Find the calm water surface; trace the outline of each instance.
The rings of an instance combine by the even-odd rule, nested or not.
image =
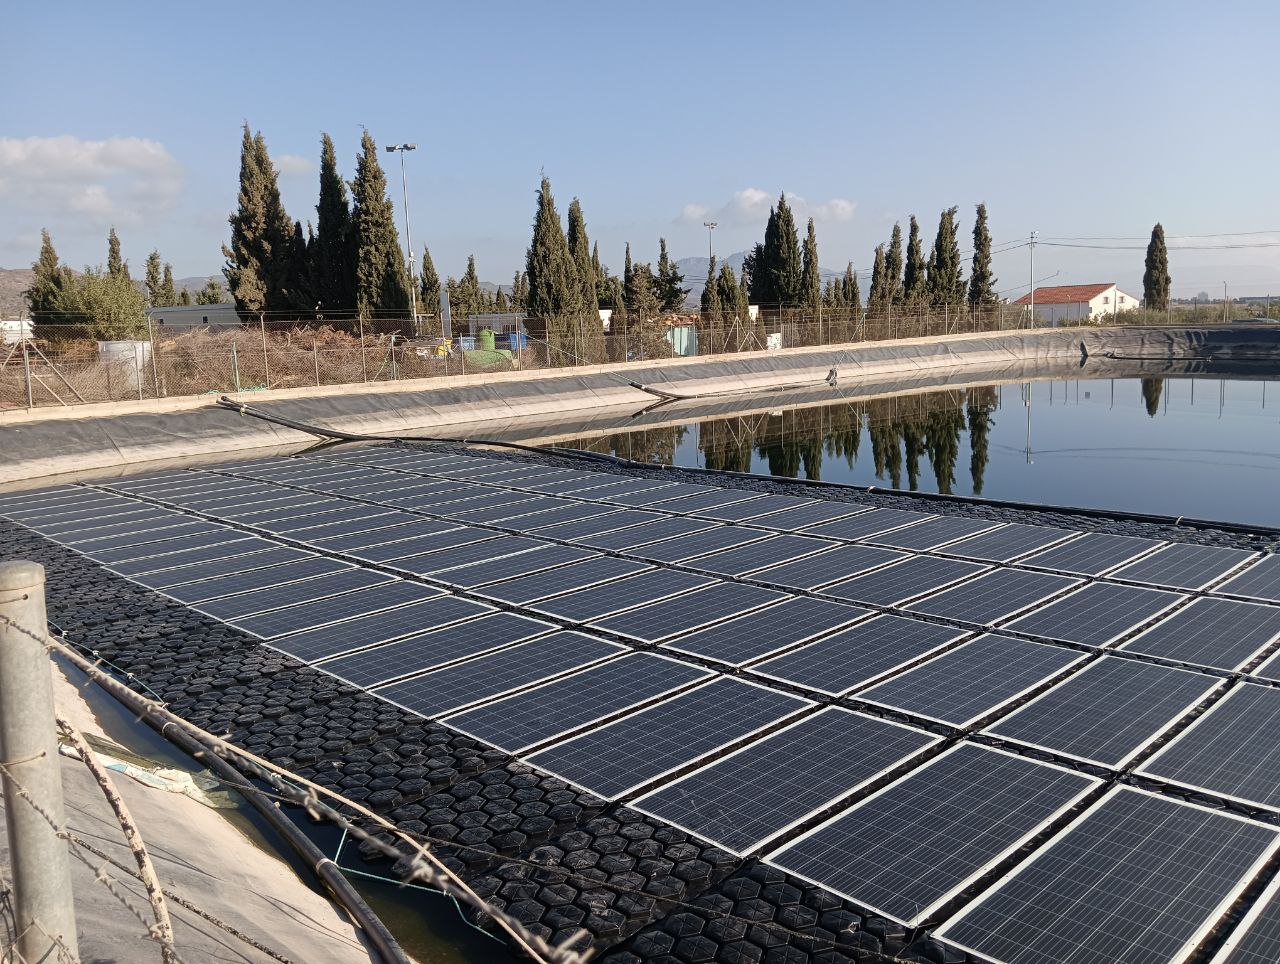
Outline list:
[[[664,463],[1048,504],[1179,515],[1213,520],[1280,526],[1280,386],[1264,380],[1172,377],[1000,385],[748,415],[559,443]]]

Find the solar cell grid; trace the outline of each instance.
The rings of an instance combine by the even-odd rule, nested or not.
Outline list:
[[[1252,675],[1265,679],[1280,682],[1280,651],[1270,657],[1254,670]]]
[[[674,497],[676,492],[667,492],[678,488],[673,484],[665,483],[651,488],[615,493],[609,500],[612,504],[621,506],[651,508],[665,499]]]
[[[632,653],[444,719],[446,725],[506,751],[516,753],[606,719],[629,708],[712,676],[708,670],[651,653]]]
[[[837,708],[827,708],[750,744],[640,798],[630,807],[664,820],[740,855],[756,851],[812,814],[827,807],[939,741],[938,737],[901,725]]]
[[[264,639],[272,640],[278,637],[431,598],[436,593],[425,587],[397,580],[334,596],[231,621],[238,628]]]
[[[994,522],[957,517],[938,517],[908,527],[869,537],[867,541],[884,546],[914,550],[930,550],[964,538],[995,529],[1000,525]]]
[[[385,574],[357,568],[331,560],[323,560],[328,563],[327,571],[318,576],[300,581],[254,589],[201,603],[190,607],[217,619],[226,621],[314,601],[387,582],[393,578]],[[327,568],[318,562],[316,568]]]
[[[589,622],[595,628],[643,642],[656,642],[787,599],[786,594],[758,587],[731,583],[717,583],[702,589],[646,605],[606,618]]]
[[[655,491],[649,504],[654,505],[662,504],[672,500],[706,495],[711,496],[717,496],[721,493],[728,491],[712,485],[705,485],[683,482],[670,482],[659,491]],[[664,512],[667,507],[663,506]]]
[[[988,626],[1029,609],[1038,603],[1079,584],[1080,579],[1012,569],[997,569],[956,587],[938,592],[908,606],[910,610],[940,617]]]
[[[293,540],[311,543],[321,543],[337,537],[383,530],[401,524],[416,521],[419,517],[391,510],[371,509],[368,515],[322,522],[318,519],[316,525],[308,528],[293,530],[290,535]]]
[[[498,612],[411,636],[315,664],[319,668],[362,689],[452,663],[551,632],[555,626],[512,613]],[[383,691],[380,695],[398,703],[397,692]],[[465,696],[463,692],[453,692],[454,699]]]
[[[1018,848],[1028,838],[1063,813],[1099,783],[1094,778],[985,747],[962,743],[793,841],[769,857],[768,862],[909,926],[928,918],[931,912]]]
[[[1107,656],[1097,660],[987,729],[991,734],[1111,767],[1122,767],[1186,714],[1222,682],[1218,678],[1157,665]]]
[[[941,550],[947,554],[984,561],[1007,562],[1036,551],[1041,550],[1078,534],[1074,531],[1040,526],[1013,523],[1004,525],[999,528],[949,544]]]
[[[1063,960],[1063,949],[1069,947],[1071,960],[1145,964],[1185,959],[1276,848],[1276,829],[1224,813],[1122,787],[1109,793],[1005,880],[992,887],[958,917],[942,925],[936,936],[994,961],[1042,964]]]
[[[200,545],[180,551],[147,556],[133,560],[103,563],[112,571],[127,578],[134,578],[144,574],[164,571],[199,563],[204,563],[236,557],[244,553],[259,550],[274,544],[255,536],[246,536],[242,539],[210,545]]]
[[[1120,647],[1127,651],[1228,670],[1236,670],[1245,666],[1280,637],[1280,608],[1253,603],[1202,597],[1167,617]]]
[[[562,499],[555,499],[561,505],[537,513],[515,515],[502,520],[501,525],[505,528],[523,532],[530,532],[535,529],[565,522],[586,520],[613,512],[613,507],[600,504],[580,503]]]
[[[91,502],[104,498],[104,492],[73,485],[41,488],[0,496],[0,514],[8,516],[12,513],[47,506],[69,505],[79,502]]]
[[[130,514],[150,506],[150,504],[120,497],[111,497],[110,499],[91,503],[78,503],[72,506],[42,506],[36,509],[10,512],[12,518],[31,528],[40,529],[73,523],[86,524],[99,520],[107,520],[123,514]]]
[[[468,509],[456,515],[462,522],[487,522],[510,528],[509,522],[519,518],[526,518],[554,509],[562,509],[575,504],[562,499],[546,496],[531,495],[518,500],[510,499],[480,508]]]
[[[583,562],[486,585],[475,590],[481,595],[511,604],[527,604],[546,597],[589,587],[615,579],[651,571],[653,567],[631,560],[600,556]]]
[[[97,515],[87,518],[60,518],[55,521],[39,522],[38,528],[42,535],[65,542],[73,542],[86,537],[92,538],[91,533],[108,534],[131,527],[144,528],[154,528],[159,526],[151,523],[168,524],[185,518],[175,510],[159,508],[140,503],[134,503],[124,511],[107,515]]]
[[[573,493],[574,497],[590,501],[601,500],[614,503],[621,498],[641,493],[649,493],[664,486],[665,482],[632,478],[624,476],[610,476],[602,474],[597,484],[589,488],[575,489]]]
[[[1235,688],[1143,765],[1140,772],[1242,802],[1280,810],[1280,786],[1275,776],[1280,770],[1280,689],[1253,683],[1245,683]]]
[[[710,521],[683,517],[666,517],[616,531],[576,538],[577,543],[594,548],[615,551],[622,551],[636,548],[665,539],[706,530],[718,526]]]
[[[488,530],[470,529],[439,521],[386,530],[380,542],[355,548],[343,547],[338,550],[356,559],[383,564],[412,557],[417,558],[436,551],[458,548],[497,538],[498,533]],[[411,533],[399,532],[399,528],[415,530]],[[371,533],[374,537],[380,533]]]
[[[805,597],[792,597],[773,605],[671,640],[665,644],[665,648],[734,665],[739,665],[842,627],[869,615],[869,611],[838,603]]]
[[[876,508],[864,513],[811,527],[804,530],[807,534],[840,539],[856,540],[887,532],[894,529],[933,518],[932,514],[904,510],[885,508]]]
[[[423,507],[427,511],[452,517],[463,517],[464,521],[468,514],[478,510],[493,509],[505,510],[509,513],[517,510],[521,502],[535,497],[527,494],[523,496],[504,490],[493,490],[485,492],[469,493],[467,498],[441,505],[437,508]]]
[[[1277,875],[1254,903],[1237,925],[1213,960],[1211,964],[1272,964],[1280,959],[1280,875]]]
[[[694,514],[713,507],[735,503],[758,497],[759,493],[717,488],[693,493],[672,493],[663,498],[655,498],[652,504],[663,511],[681,514]]]
[[[199,531],[191,527],[194,521],[189,518],[175,515],[166,518],[132,519],[124,525],[97,526],[91,529],[68,531],[58,534],[40,533],[46,537],[72,548],[90,550],[117,545],[135,544],[144,541],[141,537],[158,532],[170,534],[176,531]]]
[[[681,767],[813,705],[794,696],[735,679],[720,676],[699,687],[542,750],[527,759],[530,764],[607,799],[615,799]],[[733,713],[725,713],[725,706],[733,706]]]
[[[489,558],[442,572],[433,577],[438,581],[457,587],[472,588],[576,562],[580,562],[594,558],[595,554],[586,549],[555,544],[546,544],[530,551],[494,558]]]
[[[777,565],[834,547],[838,543],[797,535],[778,535],[725,551],[703,556],[685,563],[688,567],[715,574],[742,576],[754,571]]]
[[[627,647],[578,633],[558,632],[386,685],[377,691],[377,695],[409,710],[427,717],[440,716],[626,652]]]
[[[192,605],[238,593],[250,592],[350,569],[350,564],[330,559],[298,553],[301,558],[278,565],[258,566],[255,559],[248,560],[252,565],[242,561],[237,569],[216,578],[208,578],[160,590],[166,595],[181,602]]]
[[[1054,546],[1021,560],[1020,564],[1040,568],[1083,575],[1098,576],[1161,545],[1160,541],[1088,531],[1078,538]]]
[[[622,481],[620,476],[607,476],[597,473],[575,472],[542,480],[538,480],[525,484],[522,488],[530,491],[564,495],[588,490]]]
[[[1280,555],[1269,553],[1260,558],[1257,562],[1216,588],[1215,592],[1280,603]]]
[[[322,542],[326,551],[339,551],[344,552],[371,548],[423,537],[433,537],[448,531],[466,531],[456,524],[426,519],[416,516],[410,516],[415,521],[398,523],[393,526],[352,533],[348,535],[326,537]]]
[[[424,554],[394,559],[391,568],[423,576],[428,576],[477,562],[501,558],[530,551],[546,544],[519,536],[496,535],[496,536],[467,544],[438,549]]]
[[[771,512],[767,514],[750,520],[751,525],[779,531],[792,532],[823,523],[833,521],[867,511],[869,507],[852,503],[824,501],[813,501]]]
[[[964,637],[966,631],[891,615],[882,615],[751,666],[753,673],[834,696],[843,695],[858,686],[872,682],[903,666],[920,659]]]
[[[1257,555],[1251,552],[1224,547],[1187,544],[1173,544],[1111,573],[1111,577],[1170,587],[1195,590],[1204,589],[1233,569]]]
[[[532,610],[573,622],[585,622],[711,584],[713,579],[670,570],[653,569],[624,579],[525,604]]]
[[[632,550],[629,554],[638,558],[659,562],[678,563],[714,552],[735,548],[766,538],[766,533],[734,526],[723,525],[649,544]]]
[[[868,546],[838,545],[830,549],[780,565],[755,571],[752,575],[753,580],[781,586],[806,590],[814,590],[828,584],[871,569],[907,558],[903,553]]]
[[[538,527],[534,532],[540,538],[576,542],[588,537],[663,518],[660,514],[634,509],[626,509],[584,519]]]
[[[1063,648],[993,635],[983,635],[858,694],[858,699],[890,707],[962,728],[970,725],[1035,688],[1085,658],[1085,654]]]
[[[179,552],[190,549],[204,548],[232,542],[249,537],[247,533],[204,522],[195,524],[172,527],[143,534],[134,539],[123,537],[115,542],[124,541],[123,545],[112,546],[92,544],[81,545],[77,549],[101,563],[114,567],[118,564],[149,557]]]
[[[986,571],[989,567],[982,564],[927,556],[912,556],[882,569],[831,584],[822,589],[823,594],[837,598],[883,606],[895,605],[956,583]]]
[[[760,516],[781,511],[810,505],[814,500],[771,494],[765,494],[757,498],[721,505],[697,512],[700,517],[729,522],[753,521]]]
[[[1092,583],[1009,623],[1004,628],[1042,637],[1101,647],[1121,638],[1139,626],[1187,599],[1183,594],[1107,583]]]
[[[131,580],[147,587],[160,590],[206,581],[215,582],[221,577],[253,570],[264,570],[273,567],[310,558],[310,554],[304,551],[287,547],[275,547],[263,540],[244,540],[251,545],[244,552],[231,555],[218,554],[201,561],[193,560],[187,564],[134,575]]]

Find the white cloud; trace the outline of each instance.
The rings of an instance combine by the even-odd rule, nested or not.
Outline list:
[[[312,162],[308,159],[299,155],[287,154],[276,155],[273,161],[280,175],[286,177],[308,176],[313,170]]]
[[[726,203],[717,208],[701,203],[685,204],[677,221],[689,223],[698,223],[709,216],[716,221],[726,224],[754,224],[766,218],[769,210],[775,202],[776,196],[757,187],[748,187],[734,193]],[[811,216],[817,221],[849,221],[854,217],[856,202],[842,198],[833,198],[820,204],[810,205],[803,197],[788,193],[787,199],[799,221]]]
[[[182,186],[182,168],[162,143],[138,137],[116,137],[94,141],[67,135],[55,137],[0,138],[0,200],[9,208],[38,214],[44,219],[67,215],[96,224],[132,224],[173,207]]]

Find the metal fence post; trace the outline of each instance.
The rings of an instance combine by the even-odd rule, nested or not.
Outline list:
[[[359,319],[359,332],[362,381],[368,383],[367,360],[365,350],[365,343],[364,324],[363,315]]]
[[[158,364],[156,358],[156,350],[154,330],[152,319],[148,312],[147,318],[150,347],[150,357],[153,380],[153,394],[155,398],[160,398],[160,385],[158,377]]]
[[[36,803],[60,829],[66,825],[55,720],[50,659],[42,643],[23,632],[23,628],[43,638],[47,632],[44,568],[33,561],[0,562],[0,634],[0,761],[7,771],[0,776],[6,807],[6,822],[15,904],[18,958],[27,961],[56,961],[79,958],[67,844],[30,803]],[[18,785],[32,798],[23,799]]]
[[[233,339],[232,346],[232,351],[231,355],[232,361],[234,388],[238,394],[241,390],[241,383],[238,362],[237,344]]]
[[[260,322],[261,340],[264,358],[264,388],[270,389],[270,379],[267,340],[265,326],[265,312],[260,312]]]
[[[142,367],[138,344],[134,342],[134,356],[135,372],[138,400],[143,400],[144,394]]]
[[[28,345],[25,337],[22,342],[23,366],[27,408],[30,409],[34,407],[33,402],[33,394]]]
[[[318,347],[316,339],[313,339],[312,347],[313,351],[313,361],[316,387],[319,387],[321,383],[320,378],[320,370],[318,354]]]

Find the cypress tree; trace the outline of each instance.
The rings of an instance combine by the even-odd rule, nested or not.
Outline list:
[[[251,136],[247,122],[243,129],[239,191],[237,211],[228,219],[232,229],[231,244],[222,250],[228,261],[224,271],[230,290],[239,311],[249,313],[290,309],[285,282],[289,269],[294,225],[285,212],[280,198],[277,173],[270,161],[265,141],[260,132]]]
[[[549,179],[543,176],[537,196],[538,202],[533,228],[533,238],[528,252],[526,269],[528,289],[525,310],[530,315],[543,318],[568,313],[576,313],[581,307],[581,291],[574,263],[553,198]]]
[[[177,304],[184,306],[189,306],[193,303],[190,291],[184,287],[179,294],[177,301]]]
[[[676,312],[682,309],[688,290],[683,285],[684,277],[669,256],[665,238],[660,238],[660,250],[658,266],[658,292],[662,310],[666,312]]]
[[[120,242],[115,228],[111,227],[109,232],[108,241],[107,274],[114,276],[120,275],[128,279],[129,273],[127,263],[122,260]]]
[[[226,297],[226,293],[220,282],[215,278],[210,278],[202,289],[195,295],[195,304],[210,305],[222,303]]]
[[[525,277],[524,273],[518,270],[514,274],[512,283],[511,304],[512,310],[521,312],[525,310],[525,298],[526,294],[524,281]]]
[[[783,193],[780,197],[776,209],[776,215],[771,215],[772,235],[766,229],[765,254],[766,266],[771,275],[771,286],[777,302],[783,306],[794,306],[802,303],[803,298],[802,283],[803,268],[797,230],[793,214]]]
[[[31,285],[25,292],[35,337],[46,338],[57,331],[50,332],[38,330],[43,326],[55,325],[61,320],[59,312],[64,293],[70,286],[72,278],[69,270],[61,265],[47,228],[42,230],[42,240],[38,258],[32,265],[33,276]]]
[[[856,272],[851,261],[847,265],[842,281],[842,300],[847,307],[861,309],[861,301]]]
[[[813,219],[809,217],[802,255],[802,272],[800,294],[800,301],[803,306],[816,312],[821,304],[821,289],[819,260],[815,229]]]
[[[312,261],[318,301],[329,311],[351,310],[355,305],[354,238],[346,184],[337,169],[336,153],[331,137],[326,132],[322,137],[319,196],[317,210],[316,239]]]
[[[424,250],[421,263],[421,271],[419,299],[422,311],[426,314],[434,316],[439,316],[441,309],[440,297],[441,293],[441,284],[428,248],[424,246]]]
[[[145,285],[147,290],[148,306],[154,307],[168,304],[161,300],[163,293],[162,268],[161,258],[158,250],[153,250],[147,257],[145,269]]]
[[[496,293],[494,303],[494,310],[498,313],[505,314],[510,312],[510,306],[505,292],[500,286]]]
[[[1154,377],[1142,377],[1141,382],[1141,391],[1145,410],[1149,417],[1153,418],[1158,414],[1163,385],[1163,379]]]
[[[747,280],[751,302],[761,306],[772,302],[770,276],[765,264],[765,244],[757,242],[744,258],[743,267],[743,275]],[[770,223],[775,219],[771,210]],[[766,227],[766,237],[770,230]]]
[[[909,221],[909,229],[903,283],[903,300],[907,305],[920,306],[927,303],[928,297],[926,266],[922,250],[919,225],[915,215],[911,215]]]
[[[990,430],[993,424],[990,412],[994,403],[984,396],[992,391],[988,387],[969,390],[966,412],[971,453],[970,464],[970,473],[974,496],[978,496],[983,493],[985,470],[989,460],[989,442]]]
[[[659,307],[655,290],[653,270],[648,263],[640,263],[632,266],[630,284],[624,289],[624,297],[629,315],[634,315],[634,321],[643,322],[652,318],[658,314]]]
[[[592,260],[590,244],[588,239],[584,217],[579,200],[575,197],[571,202],[568,214],[567,244],[575,265],[577,277],[581,290],[579,298],[583,310],[597,310],[598,302],[595,267]]]
[[[1143,279],[1144,305],[1149,309],[1163,311],[1168,309],[1171,278],[1169,271],[1168,256],[1162,224],[1158,223],[1153,227],[1146,255]]]
[[[469,255],[466,269],[461,279],[450,294],[451,311],[461,320],[482,312],[484,306],[474,255]]]
[[[304,235],[301,223],[295,221],[293,233],[289,248],[289,257],[282,288],[282,295],[289,308],[298,313],[314,311],[317,301],[311,268],[311,257],[314,240]]]
[[[173,272],[171,264],[166,262],[163,267],[163,272],[160,297],[160,304],[166,306],[172,306],[178,304]]]
[[[624,292],[631,286],[633,275],[633,264],[629,242],[627,242],[625,247],[624,270],[622,278],[622,284]]]
[[[900,224],[895,222],[885,260],[886,282],[885,298],[891,303],[898,304],[902,302],[904,289],[903,276],[903,259],[902,236]]]
[[[410,304],[404,261],[394,220],[394,209],[387,195],[386,177],[378,160],[375,140],[366,129],[362,137],[361,149],[351,190],[354,203],[352,219],[356,241],[355,252],[356,308],[362,318],[369,319],[377,312],[407,315]]]
[[[888,303],[887,296],[887,273],[885,251],[884,244],[876,246],[868,298],[868,307],[870,311],[877,312],[882,311]]]
[[[974,247],[968,291],[968,302],[971,308],[978,308],[995,304],[998,300],[995,290],[995,279],[992,272],[991,257],[991,241],[985,203],[978,203],[976,210],[976,218],[973,233],[973,243]]]
[[[958,208],[953,206],[941,213],[937,233],[930,258],[928,277],[931,300],[934,306],[959,306],[965,302],[966,293],[956,232],[955,219]]]
[[[701,297],[699,322],[700,350],[712,352],[723,349],[723,314],[716,257],[710,259],[707,275]]]

